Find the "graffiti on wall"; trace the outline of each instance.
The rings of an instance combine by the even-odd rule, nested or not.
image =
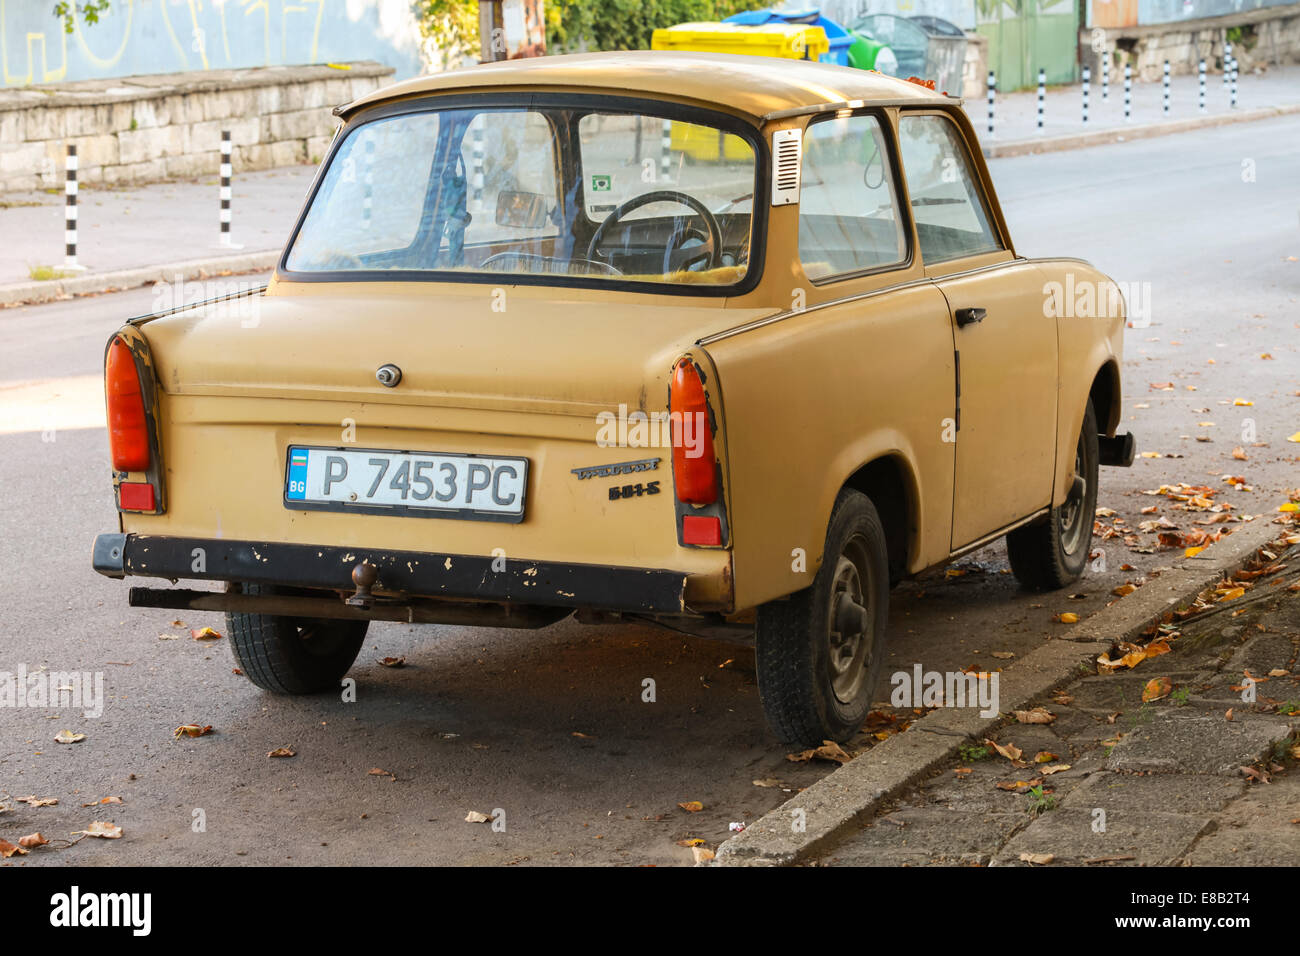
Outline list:
[[[421,72],[418,33],[407,0],[112,0],[108,13],[90,27],[78,21],[70,34],[53,14],[53,0],[0,0],[0,65],[6,87],[144,74],[372,59],[396,68],[398,79]]]

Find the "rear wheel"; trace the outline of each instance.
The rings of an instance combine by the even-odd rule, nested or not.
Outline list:
[[[1097,497],[1099,454],[1097,419],[1090,399],[1086,407],[1082,429],[1077,441],[1072,484],[1064,503],[1051,509],[1047,520],[1017,529],[1007,535],[1007,548],[1013,572],[1022,585],[1033,590],[1048,590],[1062,588],[1077,580],[1085,566],[1090,552]]]
[[[844,490],[837,499],[828,529],[823,562],[811,586],[785,599],[759,606],[756,619],[756,663],[758,690],[769,724],[782,741],[815,748],[825,740],[846,741],[859,729],[869,710],[884,658],[889,576],[885,532],[872,501],[858,491]]]
[[[227,632],[236,662],[245,675],[258,687],[280,694],[311,694],[336,689],[360,652],[369,622],[274,616],[243,612],[226,612]],[[243,584],[242,593],[250,595],[286,594],[290,591],[254,584]]]

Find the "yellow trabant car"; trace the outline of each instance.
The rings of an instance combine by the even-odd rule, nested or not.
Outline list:
[[[1089,555],[1100,464],[1130,464],[1133,437],[1118,434],[1123,300],[1114,284],[1084,261],[1017,255],[969,122],[956,101],[901,79],[809,62],[707,53],[626,52],[560,56],[480,66],[399,83],[335,110],[342,123],[266,289],[132,319],[107,343],[106,392],[118,530],[96,538],[92,566],[105,576],[220,582],[225,588],[132,587],[132,606],[227,611],[229,637],[242,672],[267,691],[304,694],[339,687],[372,620],[538,628],[575,613],[581,621],[646,620],[697,633],[753,635],[760,697],[774,732],[800,745],[849,737],[868,713],[882,666],[890,585],[1006,536],[1013,571],[1028,588],[1061,588],[1078,577]],[[690,164],[663,139],[666,122],[744,144],[711,164]]]

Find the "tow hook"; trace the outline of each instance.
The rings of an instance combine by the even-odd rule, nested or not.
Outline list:
[[[377,582],[378,571],[376,567],[363,561],[357,564],[351,572],[351,578],[356,588],[354,594],[346,599],[346,605],[362,608],[371,608],[374,599],[371,590]]]

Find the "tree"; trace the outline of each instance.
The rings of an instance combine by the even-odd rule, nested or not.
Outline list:
[[[738,11],[758,9],[772,4],[773,0],[545,0],[548,51],[568,52],[580,49],[601,50],[648,49],[654,29],[685,22],[720,20]],[[443,66],[453,66],[466,57],[478,57],[478,0],[417,0],[416,10],[423,36]]]
[[[61,0],[53,7],[53,13],[55,17],[62,19],[66,33],[73,33],[78,15],[82,18],[87,25],[93,25],[99,21],[100,15],[108,11],[110,5],[109,0],[88,0],[83,4],[76,3],[75,0]]]

